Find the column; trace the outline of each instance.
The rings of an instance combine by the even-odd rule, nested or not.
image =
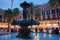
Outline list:
[[[34,15],[35,11],[33,9],[33,20],[35,20],[35,13]]]
[[[39,16],[41,16],[41,20],[43,20],[42,13],[41,11],[41,15]]]
[[[50,18],[52,19],[53,18],[51,9],[50,11]]]
[[[4,21],[3,16],[2,14],[2,23]]]
[[[47,14],[45,11],[45,19],[48,19]]]
[[[55,17],[57,18],[57,16],[58,18],[57,13],[55,13]],[[55,10],[55,12],[58,12],[56,10]]]

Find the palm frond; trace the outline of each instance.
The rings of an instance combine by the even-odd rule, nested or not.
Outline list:
[[[49,0],[48,4],[49,2],[51,7],[57,6],[56,5],[58,2],[60,5],[60,0]]]
[[[4,14],[4,18],[9,21],[10,21],[16,16],[19,14],[19,9],[16,8],[12,10],[11,9],[5,10]]]
[[[19,13],[19,9],[18,8],[14,8],[13,11],[13,12],[16,17]]]

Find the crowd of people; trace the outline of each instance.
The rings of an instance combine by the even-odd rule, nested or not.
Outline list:
[[[55,34],[59,34],[59,28],[44,28],[46,29],[42,28],[37,29],[39,28],[35,28],[35,29],[31,30],[30,28],[31,32],[33,32],[33,30],[35,30],[35,32],[38,32],[39,29],[39,32],[48,33]],[[11,32],[17,32],[21,29],[16,30],[18,29],[13,29],[12,27]],[[3,31],[7,31],[7,29],[6,28],[2,30],[1,28],[0,27],[0,32],[1,30]]]
[[[38,32],[39,29],[39,32],[49,33],[54,34],[59,34],[59,28],[44,28],[46,29],[42,28],[38,28],[40,29],[35,28],[35,32]]]
[[[7,28],[0,28],[0,32],[7,32]],[[17,29],[13,29],[12,27],[11,32],[18,32]]]

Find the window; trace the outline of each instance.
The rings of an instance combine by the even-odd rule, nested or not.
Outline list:
[[[49,10],[45,12],[48,14],[50,14],[50,10]]]
[[[47,19],[50,20],[50,15],[47,15]]]
[[[0,17],[0,22],[2,22],[2,19]]]
[[[41,16],[40,15],[39,20],[41,20]]]
[[[45,15],[45,11],[44,12],[43,10],[42,15]]]
[[[57,15],[60,16],[60,14]]]
[[[45,20],[45,16],[43,16],[43,20]]]
[[[2,15],[0,15],[0,18],[2,18]]]
[[[19,18],[21,19],[21,14]]]
[[[60,8],[57,8],[56,11],[57,13],[60,12]]]
[[[53,14],[55,13],[55,9],[50,11],[52,11],[52,15]]]
[[[56,19],[56,17],[57,16],[53,15],[53,19]]]

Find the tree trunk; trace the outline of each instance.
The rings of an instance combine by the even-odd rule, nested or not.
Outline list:
[[[10,32],[10,23],[8,23],[8,27],[7,32]]]

